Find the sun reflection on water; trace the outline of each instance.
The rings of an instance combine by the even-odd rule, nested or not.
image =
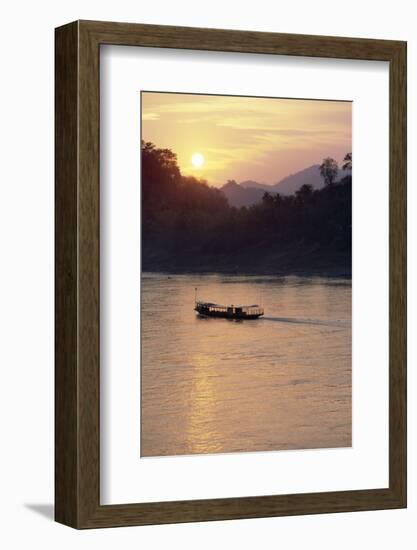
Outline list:
[[[213,422],[217,405],[216,390],[217,383],[210,369],[213,367],[214,359],[210,354],[203,354],[199,353],[192,356],[191,363],[193,370],[190,402],[189,423],[187,429],[187,441],[190,453],[210,453],[222,451],[219,441],[221,441],[221,433],[218,429],[219,425]],[[212,428],[215,424],[216,429]]]

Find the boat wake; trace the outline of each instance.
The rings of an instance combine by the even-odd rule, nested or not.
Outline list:
[[[281,317],[265,316],[260,319],[263,321],[267,321],[285,323],[302,324],[333,327],[336,328],[350,328],[350,322],[342,320],[331,321],[310,319],[302,319]]]

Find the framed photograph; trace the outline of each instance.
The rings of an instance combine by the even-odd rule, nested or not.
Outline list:
[[[85,21],[76,21],[56,30],[56,520],[76,529],[401,508],[406,507],[406,42]]]

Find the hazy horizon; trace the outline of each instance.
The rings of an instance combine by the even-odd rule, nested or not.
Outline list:
[[[228,96],[221,96],[158,92],[142,92],[142,139],[155,143],[157,147],[170,149],[177,154],[179,167],[184,175],[193,175],[207,180],[209,184],[219,187],[231,179],[241,182],[252,180],[262,184],[273,185],[287,176],[319,163],[326,157],[334,157],[341,166],[344,155],[351,151],[352,102],[346,101],[309,100]]]

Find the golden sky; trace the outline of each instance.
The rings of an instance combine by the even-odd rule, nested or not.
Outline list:
[[[170,149],[177,153],[179,166],[183,174],[204,178],[212,185],[221,186],[230,178],[238,182],[249,180],[272,184],[292,173],[321,162],[323,158],[331,156],[341,164],[344,155],[351,150],[352,102],[263,98],[146,92],[142,92],[142,139],[153,142],[157,147]],[[192,164],[192,156],[197,153],[203,156],[204,162],[200,168]]]

